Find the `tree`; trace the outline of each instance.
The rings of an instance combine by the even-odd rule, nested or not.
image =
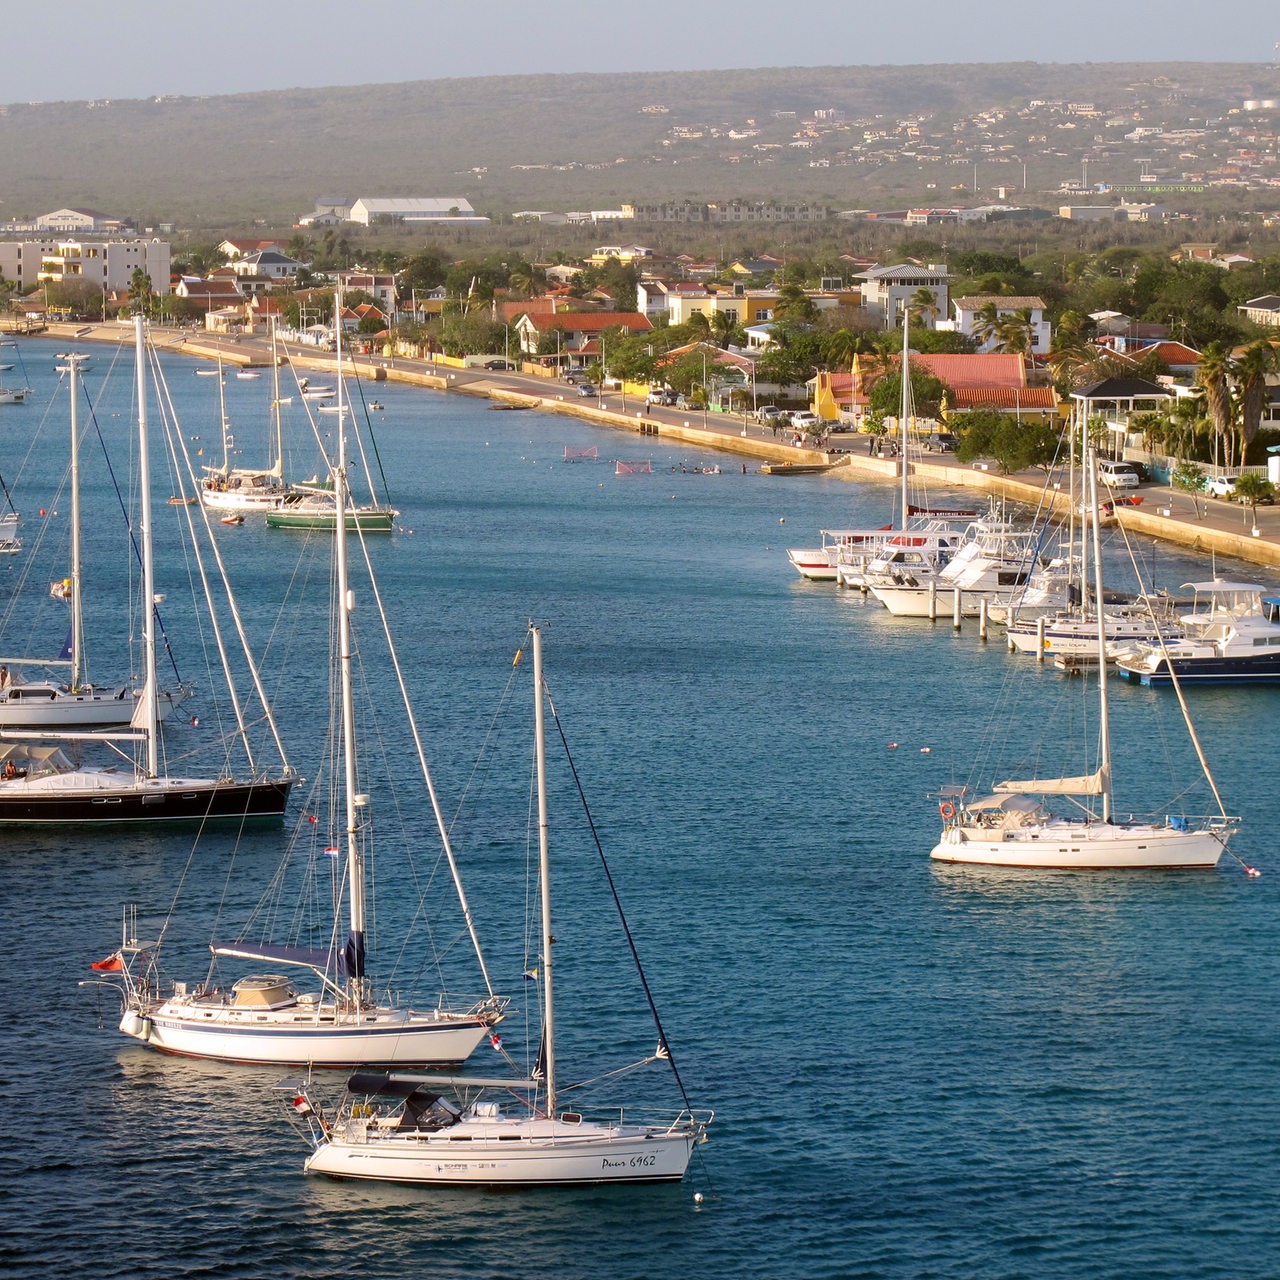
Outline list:
[[[914,407],[914,416],[926,418],[938,418],[942,402],[949,390],[945,383],[926,370],[914,365],[909,365],[909,375],[911,387],[911,401]],[[871,389],[868,399],[870,409],[879,409],[888,414],[897,415],[901,408],[902,381],[900,369],[896,369],[879,379]]]
[[[1031,355],[1032,341],[1032,321],[1030,307],[1023,307],[1002,316],[997,327],[998,350],[1005,353],[1026,356]]]
[[[1235,491],[1236,498],[1246,504],[1253,523],[1256,527],[1256,507],[1259,502],[1274,502],[1275,491],[1272,482],[1252,472],[1242,473],[1236,480]]]
[[[1270,340],[1259,340],[1249,346],[1241,356],[1233,362],[1232,371],[1238,385],[1238,400],[1243,451],[1257,436],[1268,400],[1267,376],[1280,370],[1280,350]]]
[[[979,347],[986,347],[998,337],[1001,320],[999,305],[995,300],[990,300],[982,305],[975,314],[972,331],[973,336]]]
[[[1020,423],[1014,416],[995,410],[974,410],[963,417],[963,434],[956,448],[957,461],[970,463],[986,457],[995,461],[1002,474],[1009,474],[1035,467],[1046,469],[1053,465],[1058,453],[1061,439],[1060,432],[1048,422]]]
[[[936,290],[926,286],[919,286],[907,301],[906,310],[914,328],[918,324],[924,328],[931,328],[941,311]]]
[[[818,317],[818,309],[816,304],[800,285],[792,283],[783,285],[779,290],[774,310],[774,319],[784,319],[800,324],[812,324]]]
[[[1235,410],[1231,390],[1232,367],[1228,352],[1221,343],[1211,343],[1201,352],[1201,360],[1196,373],[1196,383],[1203,391],[1206,411],[1214,432],[1223,443],[1226,465],[1234,466],[1235,448]]]
[[[132,274],[128,293],[131,309],[137,309],[145,315],[149,313],[153,296],[151,278],[144,268],[136,267]]]

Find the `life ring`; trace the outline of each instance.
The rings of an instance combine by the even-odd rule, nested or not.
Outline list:
[[[956,811],[954,803],[948,800],[944,800],[939,805],[939,812],[943,819],[948,820],[954,818]]]

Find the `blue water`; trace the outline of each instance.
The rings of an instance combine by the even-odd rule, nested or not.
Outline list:
[[[462,858],[501,988],[519,992],[523,827],[462,794],[530,617],[545,624],[548,677],[694,1105],[715,1107],[712,1135],[683,1186],[505,1195],[331,1183],[301,1175],[302,1148],[279,1114],[274,1073],[163,1059],[117,1034],[114,1001],[76,983],[117,944],[124,903],[157,927],[185,873],[184,908],[173,924],[176,975],[198,976],[212,921],[250,908],[285,845],[288,830],[205,839],[151,834],[105,837],[0,833],[7,884],[0,911],[7,985],[0,1097],[6,1124],[0,1264],[12,1276],[798,1277],[1263,1277],[1277,1274],[1276,1105],[1280,872],[1272,832],[1276,690],[1195,690],[1196,717],[1228,806],[1246,818],[1236,851],[1264,875],[1250,880],[1233,861],[1211,874],[999,873],[931,866],[938,784],[967,777],[999,710],[1011,749],[1047,749],[1087,712],[1088,688],[948,626],[897,622],[858,596],[796,579],[784,547],[814,543],[819,527],[884,523],[893,508],[890,487],[743,475],[731,459],[717,477],[678,473],[709,454],[548,416],[490,412],[482,402],[380,385],[379,437],[404,531],[372,547]],[[315,777],[325,716],[318,614],[278,612],[303,576],[322,581],[323,548],[249,524],[220,536],[266,668],[295,765]],[[587,846],[571,835],[557,912],[566,1077],[651,1049],[616,928],[606,925]],[[59,468],[65,409],[55,395],[50,343],[22,348],[38,395],[5,413],[0,467],[24,516],[28,547],[2,580],[34,605],[56,568],[21,570]],[[1172,804],[1187,767],[1167,692],[1115,690],[1120,803]],[[390,742],[390,789],[370,778],[379,830],[434,854],[429,813],[400,781],[412,772]],[[217,389],[177,358],[166,362],[186,435],[215,436]],[[85,476],[104,588],[128,577],[98,457]],[[130,391],[94,350],[104,432],[127,473]],[[226,384],[239,447],[252,457],[268,381]],[[376,907],[384,929],[407,909],[404,874],[385,853]],[[654,474],[619,477],[608,462],[564,464],[564,447],[594,444],[603,458],[653,459]],[[160,557],[176,650],[186,640],[177,553]],[[1165,585],[1204,575],[1209,566],[1158,552]],[[514,811],[524,804],[523,764],[490,780]],[[648,1074],[626,1087],[644,1101],[664,1080]],[[95,598],[89,612],[109,632],[109,605]],[[290,466],[315,469],[302,445]]]

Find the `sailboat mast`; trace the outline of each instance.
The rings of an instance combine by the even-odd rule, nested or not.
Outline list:
[[[546,1089],[546,1113],[553,1117],[556,1109],[553,979],[552,947],[553,943],[550,895],[549,828],[546,779],[545,734],[541,639],[540,627],[531,626],[533,649],[533,677],[535,692],[535,727],[539,852],[539,873],[542,927],[541,975],[543,986],[543,1061]]]
[[[280,394],[279,357],[277,350],[277,318],[273,314],[270,318],[272,372],[273,383],[272,402],[274,456],[271,461],[270,473],[278,478],[283,478],[283,457],[282,420]]]
[[[144,318],[140,313],[134,316],[135,333],[136,389],[138,404],[139,492],[139,520],[142,555],[142,583],[144,682],[141,703],[134,717],[141,716],[146,744],[146,771],[149,778],[159,775],[159,752],[157,720],[155,630],[155,598],[147,409],[147,387]]]
[[[337,439],[336,459],[333,469],[335,512],[335,568],[338,609],[338,635],[346,837],[346,856],[349,902],[350,937],[348,941],[348,976],[352,992],[359,995],[363,989],[366,919],[364,857],[358,840],[357,811],[364,797],[358,797],[354,702],[352,672],[351,615],[354,608],[354,595],[350,587],[346,539],[346,515],[349,499],[345,434],[346,403],[341,372],[341,296],[335,293],[335,345],[337,353]]]
[[[909,310],[903,310],[903,339],[901,363],[900,427],[901,515],[901,526],[904,531],[908,528],[909,520],[907,455],[909,411],[911,404],[911,392],[909,376]]]
[[[224,475],[229,476],[231,470],[228,431],[228,422],[225,398],[225,381],[222,362],[221,352],[219,351],[217,364],[219,389],[220,422],[223,448],[223,459],[222,470]]]
[[[1093,448],[1089,440],[1087,419],[1081,409],[1084,477],[1090,519],[1094,576],[1094,608],[1097,622],[1099,702],[1100,773],[1102,784],[1102,820],[1110,823],[1112,816],[1111,753],[1109,729],[1109,711],[1106,654],[1106,623],[1105,619],[1099,511],[1097,497],[1097,466]]]
[[[70,385],[71,477],[71,631],[72,635],[70,686],[71,692],[79,692],[83,675],[82,626],[83,622],[81,500],[79,460],[79,391],[81,383],[81,369],[87,357],[77,353],[70,353],[66,356]]]

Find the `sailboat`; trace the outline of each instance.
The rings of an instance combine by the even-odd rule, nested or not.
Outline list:
[[[157,691],[155,603],[157,599],[153,561],[149,455],[148,450],[146,352],[142,316],[135,318],[138,414],[140,535],[142,571],[144,687],[134,702],[129,730],[105,733],[41,730],[39,736],[47,740],[88,740],[110,745],[122,763],[103,766],[75,765],[59,747],[15,741],[13,732],[0,733],[0,824],[110,824],[281,818],[297,776],[286,763],[275,777],[257,769],[249,752],[250,767],[256,776],[249,780],[176,776],[162,772],[160,760],[159,696]],[[141,746],[141,759],[134,760],[116,745],[122,741]],[[284,750],[277,734],[275,743],[283,762]]]
[[[1097,768],[1087,774],[1067,777],[1007,780],[997,783],[991,795],[970,798],[965,786],[945,786],[938,792],[943,831],[930,856],[936,861],[1010,867],[1085,869],[1191,869],[1216,867],[1240,819],[1227,815],[1197,739],[1192,735],[1200,761],[1219,807],[1219,814],[1198,818],[1175,814],[1163,818],[1119,818],[1114,811],[1105,613],[1095,609],[1095,646],[1099,707]],[[1095,599],[1104,600],[1096,479],[1092,448],[1086,444],[1087,505],[1090,513]],[[1060,797],[1078,808],[1073,816],[1055,816],[1045,798]]]
[[[327,530],[332,528],[336,520],[336,493],[330,485],[313,480],[295,485],[278,506],[267,512],[266,523],[269,528],[300,530]],[[348,489],[344,507],[347,530],[366,532],[391,532],[399,512],[388,504],[378,502],[375,494],[372,503],[356,505]],[[338,401],[333,407],[341,428],[345,425],[350,409],[342,373],[341,301],[335,301],[336,396]],[[303,390],[304,397],[311,398],[320,393],[313,390]],[[322,394],[333,394],[327,387]]]
[[[346,1096],[331,1118],[304,1082],[284,1081],[291,1113],[313,1145],[305,1170],[335,1177],[508,1189],[583,1184],[679,1181],[684,1176],[695,1145],[703,1141],[714,1114],[685,1109],[661,1119],[627,1119],[621,1110],[609,1119],[590,1120],[577,1110],[561,1110],[557,1085],[550,855],[544,718],[549,699],[543,684],[541,630],[532,626],[541,948],[538,974],[542,995],[542,1033],[538,1067],[529,1078],[440,1076],[398,1072],[358,1072],[348,1079]],[[671,1060],[660,1026],[657,1059]]]
[[[278,507],[292,488],[283,480],[283,436],[279,379],[279,362],[276,352],[276,330],[273,317],[271,327],[273,391],[270,407],[271,411],[273,456],[270,466],[266,470],[232,467],[230,453],[231,440],[225,402],[225,382],[219,380],[219,401],[223,447],[222,466],[206,468],[207,475],[200,487],[201,501],[212,510],[237,513],[263,511]]]
[[[327,946],[281,944],[245,939],[211,944],[215,966],[219,957],[311,972],[320,989],[302,992],[289,977],[277,972],[251,974],[223,989],[215,984],[213,967],[201,984],[175,982],[169,995],[161,995],[156,960],[158,942],[139,942],[126,917],[121,948],[94,968],[119,975],[102,981],[119,989],[122,999],[121,1031],[164,1053],[245,1063],[334,1067],[410,1065],[448,1067],[460,1065],[501,1021],[506,1001],[494,995],[447,834],[428,775],[427,780],[446,854],[488,994],[465,1011],[444,1005],[416,1011],[375,995],[368,965],[366,847],[372,831],[368,816],[369,797],[359,790],[351,617],[354,597],[350,588],[345,527],[336,526],[334,544],[337,682],[340,693],[341,772],[345,835],[345,893],[349,928],[343,941],[335,918]],[[345,451],[340,431],[334,486],[344,502],[346,491]]]
[[[58,658],[0,657],[0,731],[25,730],[41,731],[119,727],[131,724],[141,692],[131,690],[129,685],[95,687],[84,680],[82,537],[79,449],[80,426],[78,413],[83,371],[87,356],[68,352],[58,370],[68,375],[70,398],[70,575],[50,584],[50,595],[68,602],[71,623],[67,642]],[[158,690],[155,694],[157,713],[163,720],[191,695],[188,688],[180,685],[175,690]],[[47,679],[25,679],[18,673],[22,667],[68,667],[66,684]]]

